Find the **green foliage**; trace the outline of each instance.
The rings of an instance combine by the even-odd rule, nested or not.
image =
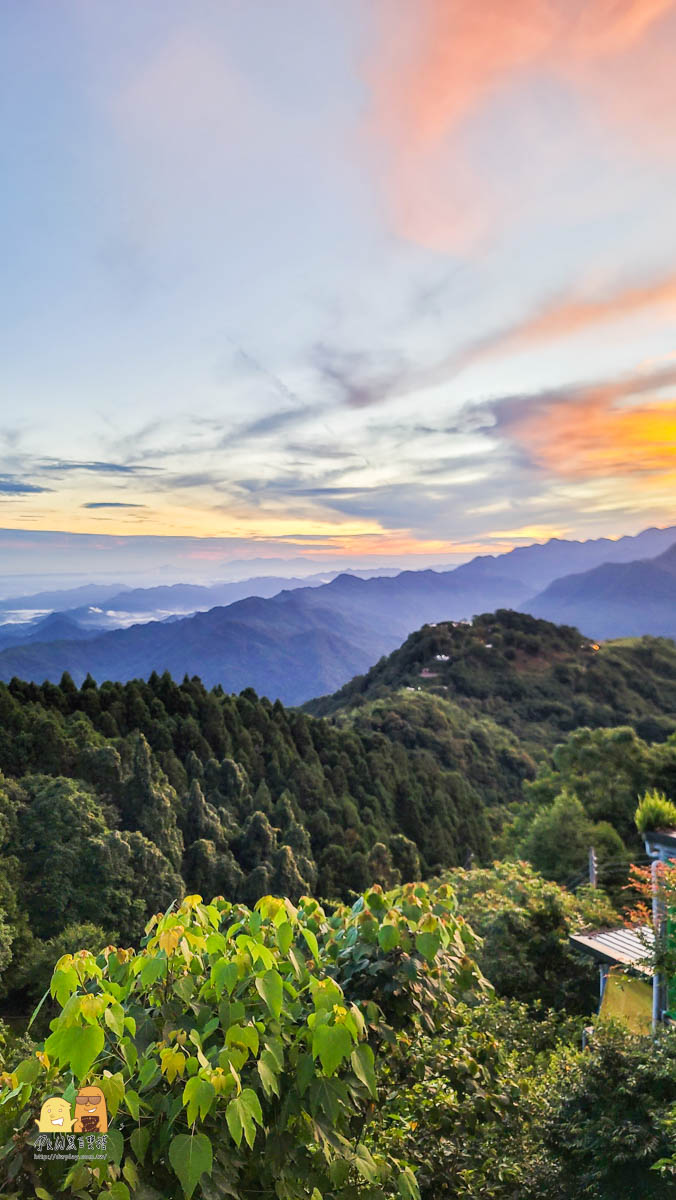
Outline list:
[[[13,934],[11,928],[5,921],[5,915],[0,909],[0,979],[12,960],[12,948]]]
[[[636,809],[635,816],[636,827],[641,834],[663,828],[676,828],[676,805],[663,794],[653,790],[644,794]]]
[[[527,860],[546,877],[560,883],[579,883],[587,872],[589,849],[594,846],[601,866],[613,859],[622,858],[625,849],[621,838],[607,822],[591,822],[578,797],[563,791],[550,806],[538,811],[520,847],[520,856]]]
[[[636,835],[635,814],[637,797],[647,790],[676,792],[676,737],[651,745],[642,740],[632,728],[626,726],[612,729],[578,729],[553,751],[551,764],[542,764],[535,781],[526,785],[525,796],[539,806],[550,804],[563,791],[568,791],[580,800],[590,820],[609,822],[635,854],[641,852],[642,846]]]
[[[584,887],[574,894],[543,878],[528,864],[523,862],[494,863],[491,868],[452,872],[450,878],[461,912],[484,941],[477,958],[482,970],[500,995],[529,1003],[540,1002],[546,1006],[578,1013],[591,1012],[598,1002],[598,975],[595,967],[571,949],[569,935],[586,927],[597,927],[616,923],[620,920],[602,891]]]
[[[673,1180],[668,1170],[668,1159],[673,1151],[673,1134],[668,1118],[676,1102],[676,1033],[664,1033],[656,1039],[635,1037],[612,1025],[598,1027],[586,1052],[562,1049],[538,1087],[538,1137],[542,1153],[534,1156],[537,1166],[525,1195],[565,1196],[567,1200],[635,1200],[639,1197],[666,1198],[673,1195]],[[666,1161],[663,1178],[655,1168],[659,1159]]]
[[[415,1169],[423,1200],[439,1200],[443,1197],[524,1200],[532,1160],[544,1153],[535,1144],[543,1114],[536,1088],[540,1079],[547,1076],[553,1056],[572,1038],[579,1043],[580,1023],[534,1005],[494,998],[485,1004],[459,1004],[434,1038],[417,1030],[408,1040],[401,1039],[383,1067],[383,1102],[372,1136],[376,1143],[406,1156]]]
[[[114,932],[124,944],[138,939],[150,914],[195,889],[252,905],[265,893],[284,895],[294,901],[307,892],[344,900],[375,879],[387,887],[463,861],[469,849],[479,856],[489,843],[481,795],[461,776],[461,761],[396,741],[397,730],[338,728],[257,698],[250,688],[240,696],[226,696],[220,687],[209,693],[196,678],[176,685],[167,674],[125,684],[87,682],[78,690],[68,678],[60,686],[13,683],[0,686],[0,814],[0,910],[5,912],[6,933],[0,944],[0,971],[11,945],[13,971],[4,973],[11,1009],[24,1008],[33,997],[34,962],[39,946],[77,925],[95,924],[110,941]],[[486,746],[472,742],[477,775],[493,773],[480,761]],[[514,747],[509,762],[519,760]]]
[[[64,955],[56,965],[51,988],[61,1008],[42,1047],[4,1076],[0,1107],[0,1191],[9,1200],[61,1191],[91,1197],[130,1193],[173,1200],[195,1194],[277,1198],[418,1196],[417,1183],[406,1159],[369,1141],[379,1086],[377,1058],[385,1044],[396,1048],[423,1027],[439,1028],[461,1001],[485,996],[485,985],[468,952],[476,945],[472,934],[454,912],[455,900],[447,885],[432,891],[420,884],[388,892],[374,887],[352,906],[327,914],[315,900],[261,899],[254,911],[218,898],[209,905],[190,895],[177,909],[151,918],[141,951],[118,949]],[[51,1094],[74,1096],[73,1085],[85,1080],[101,1086],[116,1130],[111,1135],[116,1152],[108,1164],[34,1160],[35,1122],[42,1100]],[[384,927],[397,929],[397,945],[384,952],[378,935]]]
[[[522,749],[540,757],[543,748],[551,749],[575,728],[634,725],[640,735],[661,742],[676,731],[676,648],[670,639],[646,637],[625,642],[608,642],[595,649],[576,629],[552,624],[515,611],[503,610],[474,617],[472,623],[445,622],[426,626],[411,635],[398,651],[377,663],[366,675],[355,678],[334,695],[309,702],[305,708],[316,715],[333,716],[389,696],[399,688],[412,688],[416,694],[432,693],[447,703],[461,706],[468,716],[489,716],[494,724],[517,735]]]
[[[67,954],[73,954],[84,945],[95,946],[102,946],[109,942],[117,941],[117,934],[90,923],[67,925],[62,932],[44,942],[36,938],[31,940],[22,958],[20,965],[13,973],[12,983],[14,992],[22,997],[26,1006],[26,1011],[30,1012],[49,988],[55,963]]]

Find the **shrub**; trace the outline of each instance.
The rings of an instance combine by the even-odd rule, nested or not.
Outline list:
[[[385,1041],[393,1044],[424,1017],[432,1029],[454,1008],[456,996],[485,995],[485,985],[469,954],[476,944],[473,934],[455,914],[452,889],[411,885],[386,893],[374,886],[352,906],[328,916],[316,901],[304,897],[296,909],[290,901],[265,896],[252,911],[219,898],[205,905],[199,896],[188,896],[177,910],[151,918],[141,951],[108,947],[98,954],[83,950],[58,960],[50,988],[62,1009],[43,1045],[4,1077],[0,1105],[0,1192],[5,1200],[66,1193],[79,1196],[176,1200],[198,1196],[293,1200],[359,1196],[417,1198],[416,1178],[405,1159],[367,1147],[366,1137],[377,1097],[376,1054]],[[116,1127],[109,1134],[109,1162],[36,1160],[36,1119],[43,1099],[57,1094],[72,1102],[82,1081],[101,1087]]]
[[[646,792],[636,808],[635,819],[637,828],[641,834],[661,828],[676,828],[676,805],[662,793],[653,790]]]

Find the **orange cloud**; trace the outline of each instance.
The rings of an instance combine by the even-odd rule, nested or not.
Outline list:
[[[627,91],[622,85],[628,74],[634,85],[632,121],[641,109],[643,91],[650,91],[651,67],[655,38],[650,39],[650,60],[643,53],[648,36],[675,7],[672,0],[543,0],[415,0],[414,5],[395,0],[381,0],[377,7],[377,47],[365,66],[372,99],[370,127],[374,143],[382,148],[381,172],[397,231],[431,247],[454,248],[480,233],[489,200],[468,164],[462,148],[462,128],[517,77],[546,72],[594,96],[597,108],[613,120],[613,103]],[[659,86],[673,96],[673,59],[670,71],[659,71]]]
[[[581,296],[562,297],[534,312],[515,325],[493,333],[469,346],[453,361],[457,370],[479,359],[572,335],[598,325],[622,320],[656,308],[669,309],[676,308],[676,275],[671,274],[661,279],[649,283],[624,287],[607,296],[587,299]]]
[[[660,20],[673,6],[673,0],[594,0],[583,5],[571,27],[569,38],[572,52],[579,57],[596,58],[625,51],[641,39],[654,23]]]
[[[527,406],[521,416],[515,407],[504,426],[509,438],[527,451],[537,464],[564,478],[577,479],[656,475],[655,486],[661,488],[663,480],[658,477],[676,472],[676,399],[628,405],[618,400],[622,395],[622,385],[608,385],[583,390],[567,401],[559,397],[544,401],[536,408]]]

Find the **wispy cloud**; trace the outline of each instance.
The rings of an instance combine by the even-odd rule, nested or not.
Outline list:
[[[145,508],[146,506],[142,504],[127,502],[118,502],[107,501],[103,502],[88,502],[82,505],[83,508],[95,510],[100,509],[136,509]]]
[[[7,495],[14,495],[35,494],[49,492],[51,489],[30,483],[22,479],[11,476],[0,477],[0,494]]]
[[[388,364],[379,363],[366,353],[351,352],[325,345],[313,349],[312,360],[322,379],[337,391],[342,402],[351,407],[366,407],[449,382],[474,363],[491,358],[505,357],[532,347],[570,338],[595,328],[652,313],[676,311],[676,272],[655,280],[618,285],[596,296],[578,290],[544,301],[517,321],[469,341],[432,363],[417,365],[406,362],[398,351],[392,351]]]
[[[392,354],[392,361],[384,365],[374,361],[372,356],[363,352],[346,350],[320,342],[314,348],[311,355],[313,364],[323,382],[339,394],[342,402],[353,408],[363,408],[381,402],[396,393],[406,379],[414,374],[411,369],[398,355]]]
[[[662,391],[676,388],[676,367],[672,365],[659,370],[610,380],[554,389],[538,393],[507,396],[465,411],[474,422],[482,422],[491,435],[511,443],[529,455],[533,464],[560,478],[573,479],[654,476],[658,488],[660,476],[676,474],[676,398],[662,398]]]
[[[585,295],[581,292],[565,294],[542,304],[519,321],[490,333],[470,343],[439,365],[439,370],[457,371],[477,360],[511,352],[567,337],[598,326],[637,317],[654,310],[676,311],[676,273],[672,272],[660,279],[650,281],[620,285],[599,296]]]
[[[161,470],[161,468],[144,465],[99,461],[83,461],[51,459],[43,459],[40,463],[40,470],[54,472],[76,472],[80,471],[105,474],[114,474],[137,475]]]

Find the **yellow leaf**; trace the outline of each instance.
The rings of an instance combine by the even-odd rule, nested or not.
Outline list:
[[[160,1053],[161,1072],[166,1075],[168,1082],[171,1084],[177,1075],[182,1076],[185,1069],[185,1065],[187,1060],[185,1055],[178,1049],[167,1048]]]
[[[168,956],[175,951],[184,933],[184,927],[181,925],[177,925],[172,928],[164,930],[159,934],[159,946]]]
[[[101,1015],[108,1001],[113,998],[102,995],[85,994],[80,1001],[80,1010],[82,1015],[86,1021],[93,1024]]]

